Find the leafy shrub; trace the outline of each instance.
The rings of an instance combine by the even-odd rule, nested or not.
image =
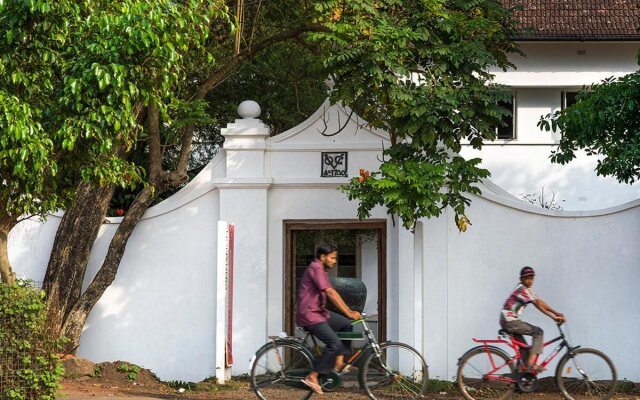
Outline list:
[[[117,368],[118,371],[126,374],[129,381],[135,381],[139,372],[140,372],[141,368],[134,364],[121,363]]]
[[[44,292],[35,289],[30,282],[18,281],[11,286],[0,282],[0,399],[15,400],[53,400],[64,372],[61,362],[55,353],[59,346],[58,340],[49,335],[46,328],[45,315]]]

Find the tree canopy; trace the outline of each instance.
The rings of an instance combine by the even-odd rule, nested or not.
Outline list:
[[[551,155],[552,162],[566,164],[576,157],[576,151],[583,150],[588,155],[599,156],[595,170],[598,175],[615,177],[618,181],[630,184],[640,179],[640,71],[618,78],[611,77],[600,83],[583,88],[578,94],[575,104],[563,110],[541,117],[538,126],[542,129],[548,131],[552,130],[561,132],[561,138],[557,149]]]
[[[507,55],[518,49],[509,39],[513,26],[511,13],[494,0],[280,0],[276,1],[172,0],[40,0],[0,3],[0,96],[7,111],[0,119],[0,138],[11,131],[16,139],[0,142],[1,166],[10,166],[1,178],[9,182],[21,157],[33,178],[7,192],[16,203],[28,192],[49,210],[66,203],[65,193],[74,192],[58,230],[43,285],[52,331],[70,337],[69,350],[76,348],[86,317],[116,275],[130,235],[148,207],[161,196],[188,181],[199,140],[216,142],[216,125],[226,123],[240,100],[238,87],[261,92],[274,102],[267,115],[280,115],[277,130],[294,121],[283,116],[287,113],[302,117],[323,93],[321,83],[329,73],[335,84],[329,94],[332,101],[351,107],[374,127],[386,129],[392,138],[379,171],[364,172],[345,188],[350,198],[359,200],[359,216],[365,218],[376,204],[387,206],[390,215],[399,215],[408,229],[419,219],[437,216],[447,207],[453,207],[457,221],[465,221],[464,211],[469,202],[468,194],[480,191],[473,185],[488,175],[477,159],[466,160],[456,154],[465,139],[476,148],[495,137],[495,130],[506,112],[498,103],[511,97],[503,88],[491,84],[490,67],[510,68]],[[135,186],[100,268],[88,286],[82,287],[87,263],[116,186]],[[20,149],[34,140],[33,156]],[[275,74],[269,66],[285,69]]]
[[[165,0],[146,2],[132,0],[117,2],[94,0],[80,1],[50,1],[38,0],[26,2],[0,2],[0,108],[0,212],[1,230],[6,234],[21,216],[38,215],[46,218],[47,213],[68,206],[79,181],[94,182],[100,185],[116,184],[125,187],[132,187],[144,179],[144,168],[127,160],[126,156],[144,132],[141,116],[145,106],[154,103],[163,114],[176,103],[175,88],[185,76],[184,55],[203,51],[209,25],[213,18],[222,18],[225,14],[223,2],[197,1],[182,3]],[[0,257],[1,270],[7,272],[7,261]]]
[[[511,12],[494,1],[403,1],[397,0],[344,2],[335,0],[320,2],[316,7],[329,31],[312,35],[327,51],[326,65],[336,83],[330,94],[333,101],[340,101],[356,110],[371,126],[384,129],[391,134],[391,147],[385,150],[380,171],[375,171],[363,177],[355,177],[345,189],[350,198],[361,202],[357,213],[364,219],[376,205],[385,205],[390,214],[400,216],[405,227],[410,228],[418,219],[439,216],[446,207],[452,207],[457,218],[461,218],[470,202],[467,193],[480,193],[474,184],[490,174],[479,166],[480,159],[466,160],[458,155],[462,141],[467,141],[475,148],[481,148],[484,141],[496,139],[495,128],[502,125],[501,119],[507,112],[498,103],[510,99],[510,92],[491,83],[490,67],[509,68],[508,53],[519,51],[510,38],[514,25]]]

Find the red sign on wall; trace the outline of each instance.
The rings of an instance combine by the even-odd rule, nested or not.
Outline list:
[[[234,225],[229,223],[228,240],[227,280],[227,324],[226,347],[226,366],[229,367],[233,365],[232,344],[232,321],[233,299],[233,270],[234,248]]]

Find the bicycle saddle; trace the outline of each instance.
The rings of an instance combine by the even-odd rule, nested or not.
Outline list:
[[[503,329],[501,329],[498,331],[498,335],[501,336],[513,336],[509,332]]]

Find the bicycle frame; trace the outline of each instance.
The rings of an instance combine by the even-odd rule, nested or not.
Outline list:
[[[349,359],[346,361],[345,366],[339,373],[340,375],[344,371],[348,370],[347,366],[351,366],[358,362],[364,355],[371,351],[375,353],[377,358],[381,358],[380,345],[366,322],[367,318],[366,314],[362,314],[362,319],[352,322],[352,326],[360,323],[362,324],[367,344],[361,349],[359,349],[351,355]],[[301,343],[310,349],[312,354],[316,355],[313,350],[318,347],[315,336],[308,331]],[[313,349],[307,344],[310,337],[313,344]],[[391,372],[386,366],[387,372]]]
[[[524,363],[517,363],[523,359],[519,348],[530,348],[528,344],[516,340],[513,335],[509,335],[509,341],[501,338],[495,339],[480,339],[472,338],[474,342],[482,344],[488,356],[493,369],[486,374],[485,378],[489,380],[496,380],[514,383],[517,380],[509,376],[501,375],[497,375],[494,373],[508,364],[520,365],[521,372],[525,371]],[[558,345],[543,361],[540,366],[544,368],[558,355],[564,347],[569,351],[576,349],[581,346],[571,348],[563,331],[560,324],[558,324],[559,336],[544,343],[545,348],[554,343],[560,341]],[[497,365],[489,350],[489,344],[504,344],[514,350],[515,354],[505,363]],[[537,363],[539,356],[537,354],[535,361]]]

